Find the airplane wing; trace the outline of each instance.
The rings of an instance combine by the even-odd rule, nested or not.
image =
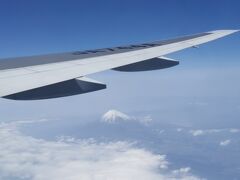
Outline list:
[[[185,36],[180,38],[163,41],[133,45],[85,51],[78,51],[67,53],[44,55],[28,57],[1,59],[0,62],[0,97],[17,100],[33,100],[54,98],[80,94],[105,89],[106,85],[100,82],[86,78],[87,75],[111,69],[118,71],[132,72],[137,71],[143,71],[161,69],[171,67],[177,65],[179,62],[169,58],[164,57],[165,55],[192,47],[196,47],[201,44],[229,35],[238,31],[239,30],[218,30],[189,36]]]

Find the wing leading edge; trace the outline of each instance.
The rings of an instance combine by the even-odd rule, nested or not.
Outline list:
[[[0,97],[4,97],[12,99],[23,99],[27,100],[32,99],[43,99],[59,97],[84,93],[105,88],[105,85],[88,84],[91,88],[85,91],[80,91],[75,84],[77,78],[109,69],[114,69],[120,71],[129,71],[150,70],[166,68],[179,63],[161,56],[191,47],[195,47],[199,45],[231,34],[237,32],[237,30],[220,30],[218,31],[213,31],[196,35],[188,36],[166,41],[162,41],[137,45],[123,46],[113,48],[109,48],[90,51],[78,51],[70,53],[66,53],[31,57],[19,58],[15,58],[0,60]],[[37,93],[40,98],[36,97],[32,98],[30,96],[37,92]],[[48,91],[52,93],[50,96],[47,92]],[[76,92],[72,90],[75,88]],[[59,86],[61,90],[59,92]]]

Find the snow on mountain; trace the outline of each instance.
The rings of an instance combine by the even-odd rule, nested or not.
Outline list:
[[[114,123],[118,121],[128,121],[132,119],[133,119],[133,118],[119,111],[115,110],[109,110],[109,111],[105,113],[102,117],[102,121],[105,122],[110,123]]]

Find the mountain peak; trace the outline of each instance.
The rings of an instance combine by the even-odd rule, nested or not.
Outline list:
[[[127,121],[131,119],[132,118],[127,115],[119,111],[115,110],[109,110],[109,111],[105,113],[102,117],[102,121],[105,122],[110,123],[114,123],[118,121]]]

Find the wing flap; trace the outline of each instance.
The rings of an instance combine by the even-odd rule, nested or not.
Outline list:
[[[113,69],[113,70],[117,71],[128,72],[130,72],[147,71],[156,70],[168,68],[175,66],[179,64],[179,61],[174,60],[169,58],[163,57],[159,57],[155,58],[152,58],[152,59],[139,62],[130,64],[128,65],[118,67]]]
[[[86,93],[104,89],[106,88],[106,85],[91,79],[83,77],[79,78],[78,78],[50,85],[25,91],[3,97],[3,98],[15,100],[34,100],[49,99],[63,97]]]

